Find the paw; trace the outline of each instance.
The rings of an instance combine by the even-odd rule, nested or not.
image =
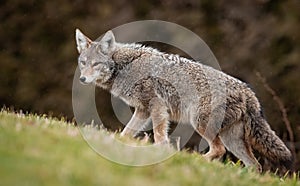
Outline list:
[[[128,128],[126,128],[124,129],[123,130],[120,135],[121,137],[125,136],[134,137],[135,133],[137,132]]]
[[[209,152],[203,155],[203,157],[208,161],[212,161],[213,157],[212,159],[212,156]]]
[[[122,137],[126,136],[126,134],[124,130],[120,133],[121,138]]]

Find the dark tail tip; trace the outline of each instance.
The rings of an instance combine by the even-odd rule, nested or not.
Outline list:
[[[271,162],[273,162],[273,166],[271,167],[274,167],[270,170],[276,171],[279,176],[292,175],[293,172],[295,172],[294,162],[294,158],[292,156],[288,156],[283,159],[277,160],[277,162],[272,161],[271,159]]]
[[[294,167],[295,169],[294,164],[294,160],[293,156],[290,156],[288,159],[282,160],[279,162],[279,164],[282,168],[282,166],[284,167],[291,172],[294,172]]]

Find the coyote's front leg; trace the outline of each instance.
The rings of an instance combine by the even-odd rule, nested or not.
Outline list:
[[[169,115],[167,111],[168,110],[167,108],[162,101],[157,98],[153,98],[151,101],[151,117],[153,125],[154,140],[156,144],[163,143],[169,143],[168,133],[169,121]]]
[[[134,113],[132,117],[126,126],[121,133],[121,136],[125,136],[125,135],[134,137],[140,130],[144,128],[144,127],[149,121],[150,114],[146,111],[142,109],[136,108]]]

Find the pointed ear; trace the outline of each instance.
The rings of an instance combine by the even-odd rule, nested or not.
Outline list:
[[[115,45],[115,38],[113,33],[110,29],[109,31],[105,33],[105,34],[99,43],[101,50],[103,53],[107,54],[114,49]]]
[[[76,29],[76,37],[77,49],[80,54],[83,50],[84,50],[90,47],[92,42],[89,38],[82,33],[79,29]]]

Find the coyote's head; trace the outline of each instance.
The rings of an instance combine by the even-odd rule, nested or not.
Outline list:
[[[114,69],[114,63],[112,59],[112,54],[114,50],[115,46],[115,39],[112,31],[108,31],[103,37],[100,41],[92,41],[86,36],[78,29],[76,29],[76,37],[77,49],[80,54],[78,58],[78,64],[81,74],[80,78],[80,82],[84,84],[95,83],[104,83],[108,81],[112,77]]]

